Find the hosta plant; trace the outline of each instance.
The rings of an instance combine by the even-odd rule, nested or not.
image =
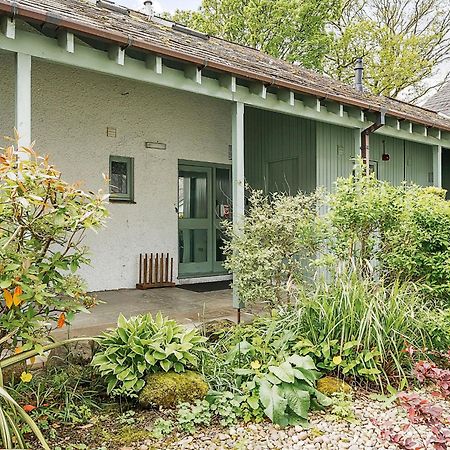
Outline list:
[[[117,328],[104,334],[98,341],[100,345],[100,349],[94,357],[92,363],[106,380],[108,394],[116,395],[135,396],[145,385],[144,379],[147,374],[156,372],[173,370],[178,373],[183,372],[188,368],[195,368],[197,364],[197,353],[203,350],[203,344],[207,339],[200,336],[196,329],[188,330],[175,321],[163,317],[159,312],[154,318],[149,314],[137,316],[127,319],[121,314],[118,320]]]

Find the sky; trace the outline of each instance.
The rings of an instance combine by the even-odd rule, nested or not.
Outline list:
[[[156,13],[160,13],[164,11],[169,12],[173,12],[177,9],[196,9],[201,5],[201,0],[153,0],[154,7]],[[135,9],[141,9],[144,0],[115,0],[115,3]]]

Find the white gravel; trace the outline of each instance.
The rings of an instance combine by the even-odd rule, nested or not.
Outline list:
[[[158,443],[146,441],[135,446],[134,449],[147,450],[159,448],[192,450],[197,449],[220,450],[232,449],[237,450],[263,450],[267,449],[284,450],[320,450],[344,449],[348,450],[399,449],[397,445],[389,443],[381,439],[379,429],[371,420],[391,422],[395,431],[399,431],[402,425],[408,423],[404,408],[393,405],[388,406],[384,403],[363,398],[359,398],[352,403],[357,421],[349,422],[334,419],[325,412],[312,414],[308,431],[299,426],[291,427],[283,429],[270,423],[239,425],[227,429],[212,427],[190,436],[176,435],[165,441]],[[420,442],[426,442],[428,431],[426,427],[416,425],[407,431],[408,435]],[[433,399],[433,403],[438,404],[443,408],[448,419],[450,412],[450,403]],[[425,446],[424,448],[434,448]]]

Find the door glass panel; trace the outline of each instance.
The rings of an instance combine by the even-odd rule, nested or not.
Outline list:
[[[179,257],[181,263],[193,263],[206,262],[208,258],[208,254],[207,250],[208,246],[208,230],[204,229],[186,229],[179,231]]]
[[[216,231],[216,260],[217,262],[221,262],[225,261],[225,257],[223,249],[225,242],[226,237],[225,236],[222,230],[218,229]]]
[[[179,196],[178,211],[180,219],[199,218],[208,218],[207,191],[207,173],[198,172],[180,171],[179,176],[179,181],[178,185],[179,191]]]

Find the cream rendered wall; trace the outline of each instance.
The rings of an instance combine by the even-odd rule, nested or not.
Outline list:
[[[62,171],[64,178],[72,182],[82,180],[84,189],[106,188],[101,174],[109,172],[109,155],[130,156],[135,158],[135,204],[109,204],[110,218],[106,228],[97,235],[90,233],[85,243],[91,248],[92,267],[84,268],[81,274],[87,281],[91,290],[134,288],[138,275],[138,255],[142,252],[168,252],[177,259],[178,249],[178,228],[176,211],[177,193],[178,159],[222,163],[228,163],[228,147],[231,142],[231,104],[205,97],[57,65],[53,65],[34,59],[32,67],[33,100],[32,111],[32,132],[38,151],[49,154],[53,163]],[[145,149],[145,141],[159,141],[167,144],[167,151]],[[106,137],[107,126],[117,128],[117,138]],[[11,125],[0,111],[0,131]],[[11,85],[8,74],[13,72],[7,69],[7,85]],[[176,276],[177,262],[174,266]]]

